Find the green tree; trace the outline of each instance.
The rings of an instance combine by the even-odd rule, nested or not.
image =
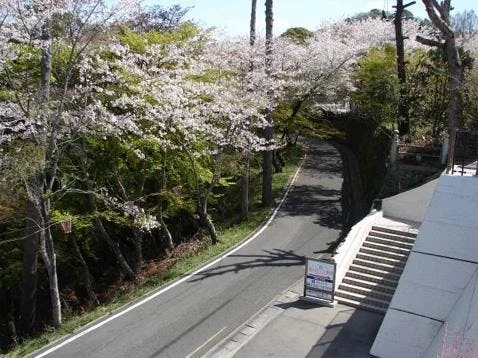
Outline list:
[[[374,48],[370,50],[368,54],[358,61],[357,67],[351,76],[352,81],[356,91],[352,93],[352,103],[359,113],[374,121],[376,126],[384,125],[389,128],[393,127],[397,116],[397,112],[399,95],[399,85],[396,73],[396,54],[395,47],[391,45],[387,45],[381,49]]]
[[[301,27],[294,27],[286,30],[281,36],[287,38],[296,42],[297,44],[301,45],[305,45],[309,39],[313,37],[314,33],[311,31],[305,28]]]

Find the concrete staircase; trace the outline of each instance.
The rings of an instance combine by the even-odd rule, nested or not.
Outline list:
[[[336,292],[336,300],[343,304],[372,311],[385,313],[387,309],[416,238],[416,233],[377,226],[373,226],[356,257],[350,267]]]

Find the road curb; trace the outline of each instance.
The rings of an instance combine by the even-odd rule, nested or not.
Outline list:
[[[202,358],[228,358],[232,357],[258,333],[281,314],[285,309],[280,307],[279,305],[290,303],[298,300],[301,294],[301,290],[303,285],[303,279],[301,278],[272,300],[264,307],[253,315],[243,324],[217,344],[202,356]]]

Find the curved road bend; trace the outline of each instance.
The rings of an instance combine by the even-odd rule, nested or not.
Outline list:
[[[328,245],[340,236],[342,224],[341,203],[342,163],[340,155],[334,147],[326,143],[309,144],[309,152],[293,187],[273,221],[256,239],[214,265],[166,291],[151,300],[87,333],[73,339],[45,355],[51,357],[174,357],[200,356],[233,331],[285,289],[301,278],[304,270],[304,257],[327,251]]]

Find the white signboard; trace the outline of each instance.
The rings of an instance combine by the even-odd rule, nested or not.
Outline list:
[[[331,260],[327,260],[307,258],[306,263],[304,286],[304,297],[332,302],[334,301],[334,283],[335,279],[336,263]]]

